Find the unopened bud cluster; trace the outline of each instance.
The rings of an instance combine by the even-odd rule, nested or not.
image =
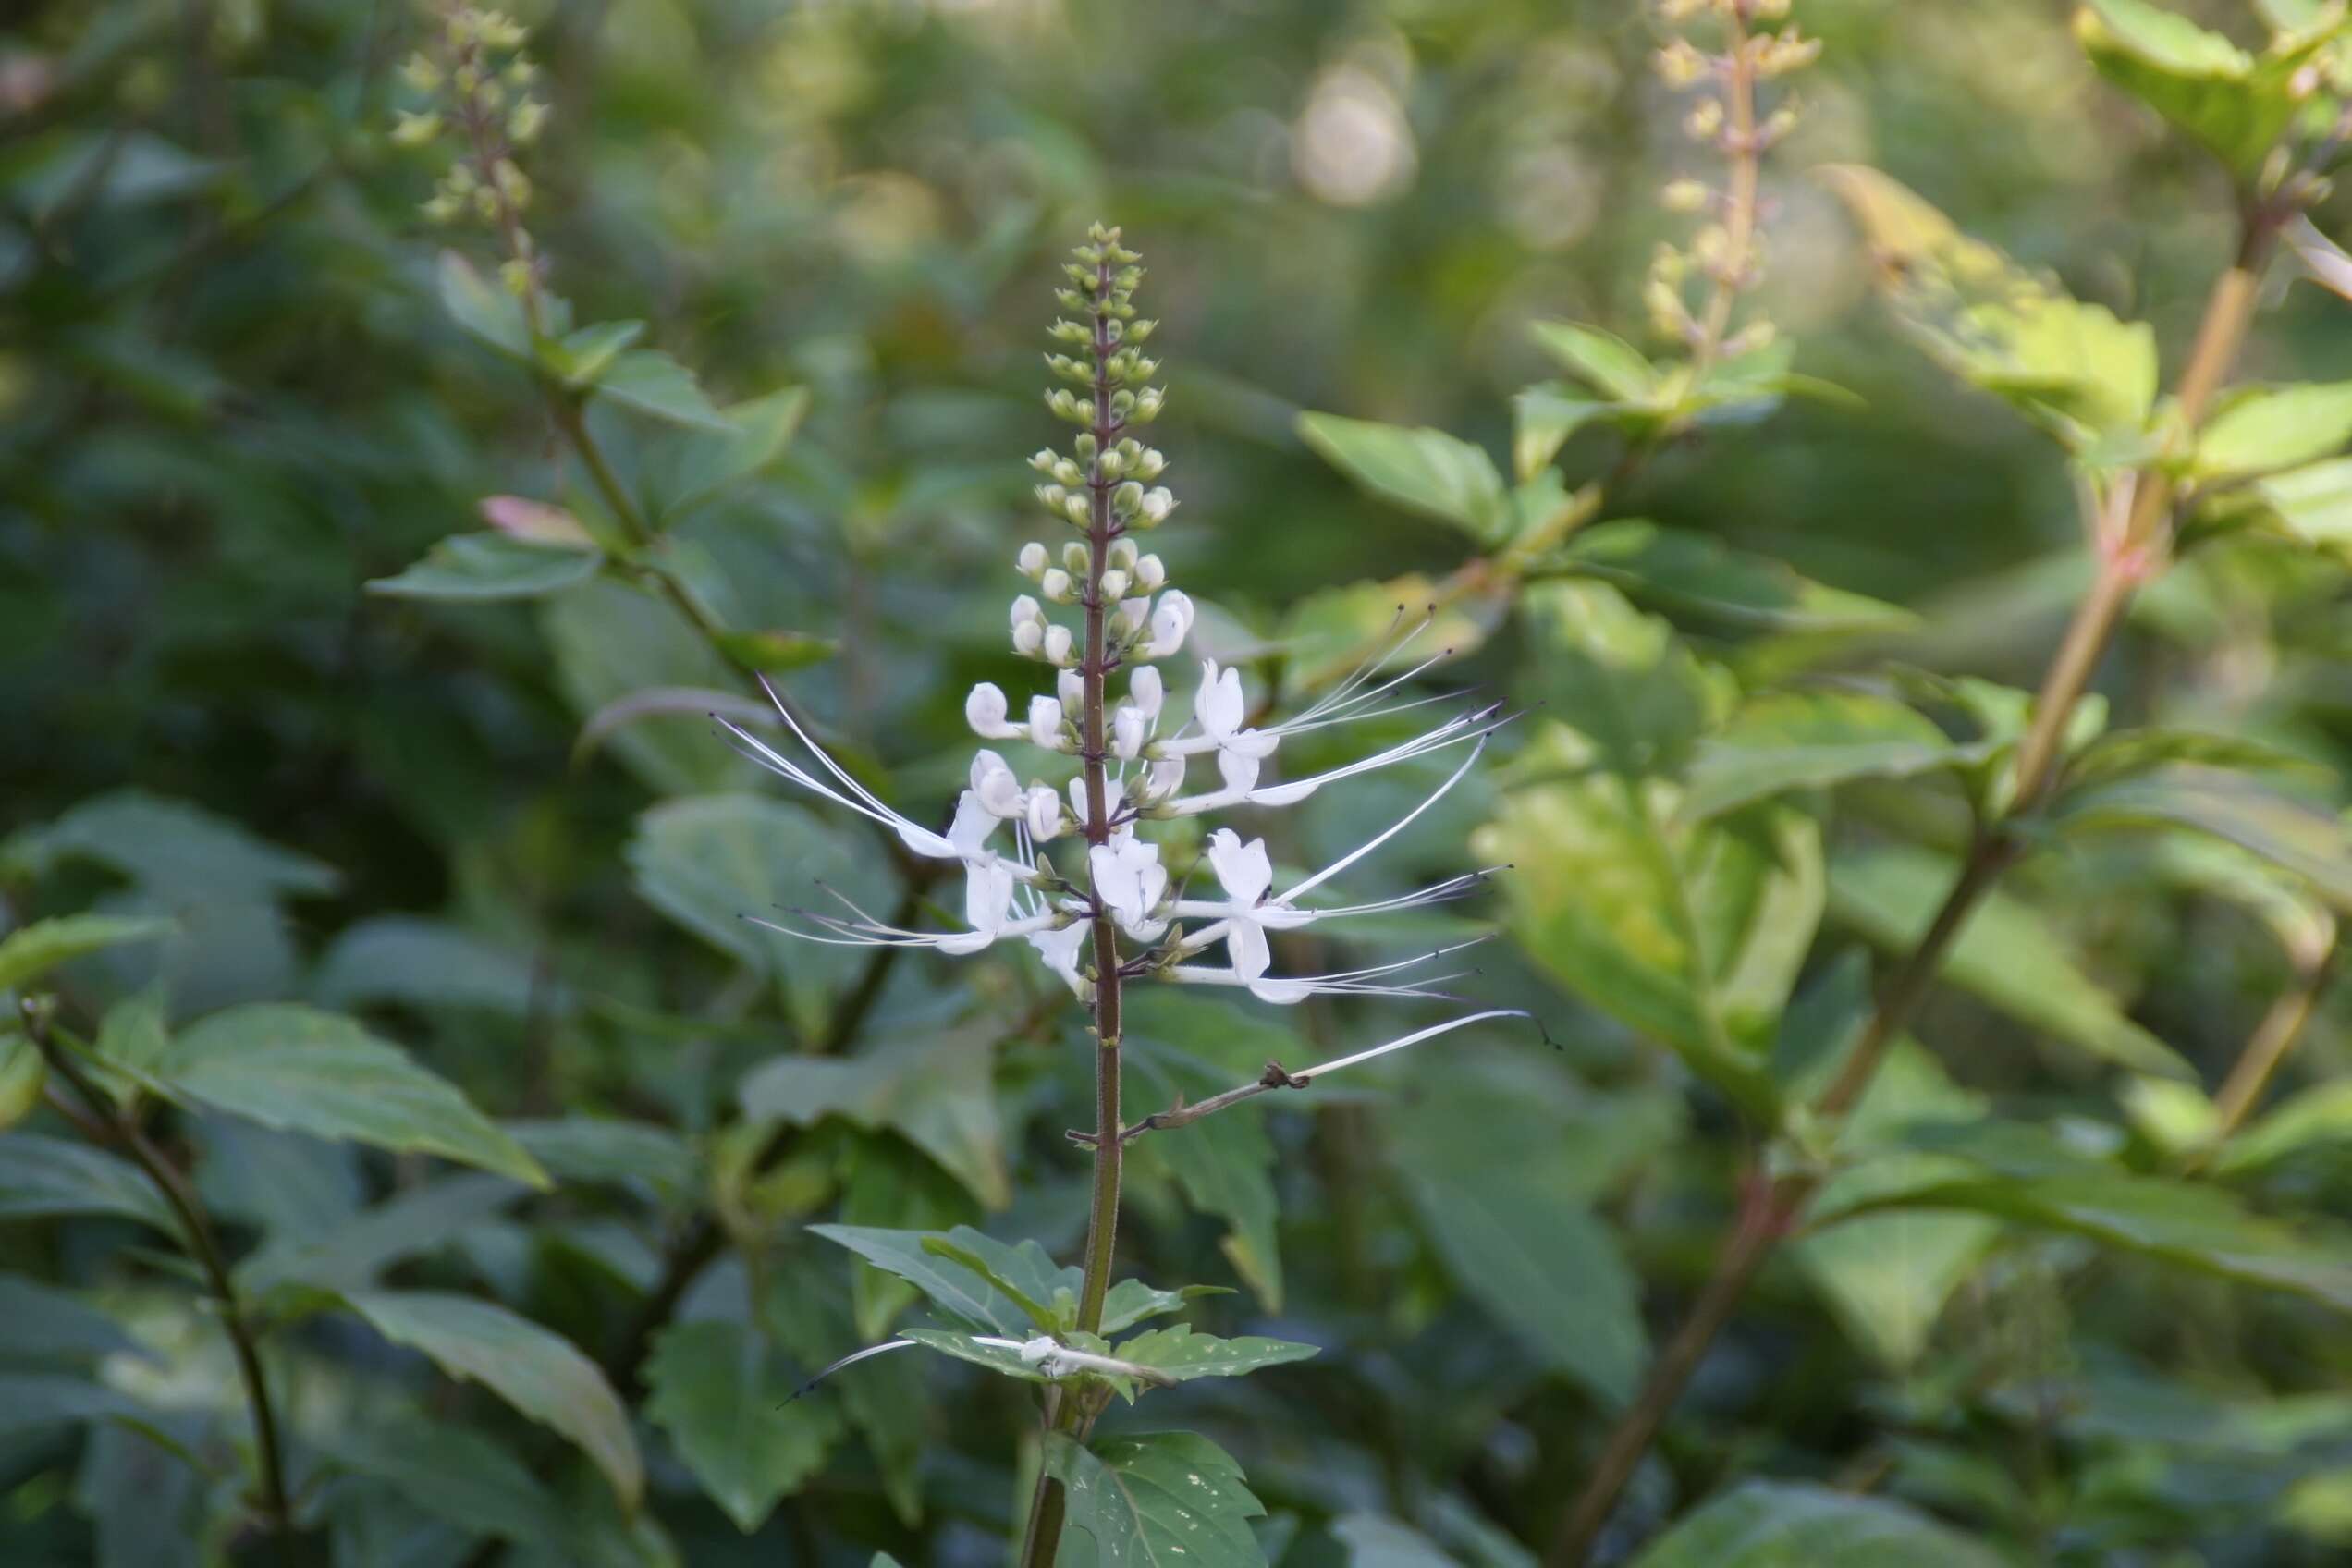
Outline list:
[[[1772,337],[1770,323],[1757,322],[1720,345],[1711,340],[1726,327],[1732,300],[1760,282],[1764,261],[1758,224],[1758,165],[1797,124],[1798,108],[1790,101],[1759,115],[1758,87],[1809,67],[1820,46],[1786,21],[1791,0],[1656,0],[1657,14],[1672,28],[1704,29],[1711,42],[1704,44],[1690,32],[1678,32],[1656,55],[1657,72],[1670,88],[1700,92],[1683,117],[1685,133],[1721,155],[1729,167],[1722,187],[1689,176],[1671,180],[1660,193],[1666,210],[1701,219],[1687,246],[1663,242],[1654,251],[1643,300],[1658,332],[1695,348],[1703,344],[1733,356],[1764,347]],[[1707,297],[1710,304],[1695,312],[1694,296]]]
[[[547,104],[530,92],[538,78],[535,65],[521,49],[527,36],[524,27],[503,12],[451,0],[434,8],[432,33],[401,68],[402,81],[423,106],[398,112],[390,138],[403,147],[424,147],[449,141],[456,152],[421,211],[435,223],[449,224],[472,217],[500,228],[512,254],[501,272],[507,286],[518,295],[529,294],[535,282],[536,256],[521,219],[533,192],[517,154],[538,139],[547,119]]]

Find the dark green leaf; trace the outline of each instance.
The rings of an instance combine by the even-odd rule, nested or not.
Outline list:
[[[790,1401],[790,1383],[777,1375],[770,1354],[756,1333],[741,1323],[702,1319],[673,1325],[658,1335],[646,1368],[646,1415],[664,1429],[705,1491],[746,1535],[757,1529],[781,1498],[793,1492],[822,1466],[841,1425],[831,1405],[814,1400]]]
[[[1225,1339],[1194,1333],[1188,1324],[1147,1331],[1111,1347],[1110,1355],[1162,1371],[1180,1381],[1204,1377],[1240,1377],[1267,1367],[1307,1359],[1317,1354],[1318,1347],[1257,1336]]]
[[[643,1488],[643,1468],[624,1408],[597,1367],[566,1340],[495,1303],[434,1292],[354,1292],[343,1299],[386,1339],[423,1353],[451,1377],[481,1382],[524,1415],[558,1432],[582,1449],[603,1472],[625,1508],[634,1509]]]
[[[346,1017],[292,1004],[254,1004],[210,1015],[175,1036],[149,1072],[159,1091],[277,1128],[328,1139],[348,1139],[386,1148],[435,1154],[544,1187],[548,1179],[530,1156],[478,1111],[458,1089]]]
[[[596,549],[537,544],[496,532],[450,535],[435,545],[423,558],[393,577],[371,580],[368,591],[388,596],[464,601],[532,599],[573,587],[595,575],[604,557]]]
[[[836,1116],[862,1128],[895,1130],[934,1158],[987,1207],[1002,1207],[1011,1197],[992,1080],[997,1025],[984,1022],[973,1027],[896,1038],[859,1056],[846,1059],[793,1055],[774,1058],[745,1076],[739,1093],[745,1115],[756,1121],[778,1121],[806,1127]]]
[[[736,428],[705,395],[692,373],[670,356],[658,350],[636,349],[618,354],[594,381],[594,395],[667,422],[709,430],[729,436],[737,434]]]
[[[2177,767],[2081,791],[2062,802],[2057,819],[2069,831],[2128,827],[2176,827],[2213,836],[2307,880],[2315,893],[2339,912],[2352,912],[2352,840],[2341,817],[2268,790],[2245,776],[2199,767]]]
[[[473,1534],[514,1541],[561,1545],[566,1533],[566,1516],[555,1499],[519,1459],[481,1434],[465,1427],[410,1415],[391,1419],[340,1424],[326,1437],[325,1447],[334,1463],[349,1470],[386,1483],[425,1513]]]
[[[71,1215],[109,1215],[139,1220],[170,1235],[180,1235],[169,1208],[140,1171],[129,1163],[80,1144],[24,1133],[0,1134],[0,1219],[28,1219]]]
[[[2001,1555],[1917,1513],[1892,1501],[1804,1486],[1749,1480],[1717,1497],[1659,1538],[1634,1562],[1636,1568],[2006,1568]]]
[[[1074,1567],[1149,1564],[1156,1568],[1265,1568],[1265,1560],[1247,1522],[1265,1511],[1244,1485],[1239,1466],[1214,1444],[1192,1433],[1161,1433],[1101,1440],[1087,1448],[1057,1432],[1047,1437],[1046,1469],[1064,1485],[1067,1513],[1061,1553]]]
[[[2126,1016],[2113,997],[2076,968],[2066,943],[2031,905],[1997,889],[1981,900],[1945,957],[1942,977],[2034,1026],[2114,1064],[2172,1077],[2194,1077],[2193,1072],[2173,1049]],[[1840,857],[1830,868],[1831,915],[1889,954],[1905,954],[1915,947],[1958,875],[1955,864],[1929,851],[1888,847]]]
[[[117,1321],[73,1292],[18,1275],[0,1273],[0,1322],[6,1325],[6,1336],[0,1336],[0,1359],[51,1366],[63,1362],[93,1361],[115,1354],[145,1356],[149,1354]]]
[[[932,1233],[841,1225],[810,1226],[810,1232],[846,1247],[869,1263],[913,1284],[939,1308],[956,1320],[1001,1337],[1027,1340],[1036,1331],[1031,1315],[983,1277],[952,1259],[932,1252],[925,1244]]]

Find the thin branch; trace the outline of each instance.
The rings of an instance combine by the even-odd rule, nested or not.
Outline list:
[[[2277,998],[2258,1026],[2215,1096],[2216,1122],[2204,1156],[2217,1148],[2237,1131],[2259,1101],[2282,1065],[2298,1045],[2337,969],[2343,938],[2339,926],[2332,930],[2325,948],[2315,960],[2301,965],[2297,984]]]
[[[232,1346],[254,1429],[263,1514],[271,1532],[281,1538],[291,1537],[294,1527],[278,1427],[251,1318],[193,1186],[84,1070],[72,1050],[55,1037],[47,1008],[27,1002],[20,1009],[27,1034],[53,1072],[65,1081],[87,1108],[87,1114],[71,1118],[84,1133],[97,1133],[127,1155],[159,1193],[182,1229],[185,1249],[202,1270]]]
[[[1121,1129],[1119,1135],[1121,1145],[1148,1133],[1185,1126],[1265,1093],[1279,1089],[1304,1089],[1309,1086],[1311,1075],[1292,1075],[1277,1063],[1269,1060],[1261,1078],[1191,1105],[1180,1104],[1166,1111],[1152,1114]],[[1064,1134],[1072,1142],[1090,1148],[1097,1145],[1100,1134],[1073,1129]]]
[[[2162,458],[2140,470],[2133,485],[2114,492],[2125,511],[2123,527],[2106,537],[2093,587],[2078,606],[2046,676],[2014,764],[2015,791],[2001,818],[1979,837],[1931,925],[1882,988],[1863,1035],[1814,1111],[1831,1121],[1850,1110],[1868,1087],[1893,1040],[1906,1027],[1975,907],[2023,850],[2005,826],[2037,806],[2056,779],[2068,725],[2139,585],[2160,569],[2170,554],[2174,492]],[[1795,1172],[1782,1178],[1746,1206],[1720,1247],[1712,1274],[1683,1323],[1655,1360],[1638,1394],[1612,1429],[1546,1556],[1548,1568],[1575,1568],[1584,1562],[1688,1381],[1758,1274],[1819,1187],[1818,1173]],[[2249,209],[2236,263],[2216,281],[2180,385],[2168,455],[2193,435],[2235,361],[2257,303],[2260,277],[2285,214],[2273,207]]]

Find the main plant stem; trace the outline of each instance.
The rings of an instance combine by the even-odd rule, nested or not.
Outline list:
[[[2121,497],[2122,524],[2101,534],[2098,576],[2079,603],[2040,687],[2030,727],[2015,755],[2013,795],[1999,819],[1980,832],[1954,883],[1929,926],[1880,989],[1871,1017],[1839,1073],[1812,1107],[1816,1117],[1833,1120],[1849,1112],[1868,1089],[1893,1040],[1907,1026],[1971,913],[2023,851],[2007,824],[2039,804],[2055,779],[2068,725],[2138,589],[2164,561],[2170,549],[2172,484],[2162,460],[2146,466]],[[1747,1202],[1721,1245],[1710,1276],[1685,1319],[1652,1364],[1643,1388],[1613,1428],[1546,1557],[1549,1568],[1574,1568],[1583,1562],[1689,1379],[1780,1241],[1795,1225],[1824,1179],[1819,1172],[1799,1171],[1782,1177]],[[2215,284],[2177,391],[2174,442],[2191,440],[2241,348],[2281,214],[2260,208],[2249,214],[2236,262]]]
[[[55,1039],[45,1016],[26,1009],[27,1032],[53,1072],[66,1082],[87,1109],[91,1126],[129,1157],[163,1198],[182,1229],[186,1250],[202,1269],[231,1344],[254,1430],[261,1509],[270,1533],[282,1542],[293,1535],[293,1513],[286,1483],[280,1437],[253,1323],[194,1188],[125,1111],[93,1082],[67,1047]]]
[[[1107,843],[1111,834],[1105,721],[1105,685],[1109,671],[1102,579],[1116,532],[1110,502],[1115,482],[1102,462],[1121,429],[1111,408],[1112,388],[1108,362],[1115,348],[1102,302],[1111,289],[1112,267],[1108,256],[1097,264],[1093,337],[1093,435],[1096,446],[1088,472],[1089,513],[1080,747],[1086,809],[1084,835],[1090,849]],[[1099,1332],[1115,1249],[1121,1167],[1121,960],[1115,919],[1097,897],[1093,925],[1096,1091],[1092,1191],[1077,1328],[1089,1334]],[[1024,1535],[1023,1560],[1028,1568],[1050,1568],[1056,1560],[1066,1504],[1061,1485],[1042,1468]],[[1055,1408],[1051,1429],[1068,1436],[1080,1430],[1088,1417],[1082,1400],[1065,1392]]]

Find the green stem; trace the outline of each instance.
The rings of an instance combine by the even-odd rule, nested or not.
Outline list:
[[[283,1541],[293,1535],[293,1514],[286,1481],[278,1427],[253,1326],[221,1248],[192,1186],[127,1114],[90,1078],[69,1049],[54,1037],[45,1011],[27,1006],[23,1011],[27,1033],[53,1072],[66,1082],[88,1109],[89,1122],[127,1155],[161,1195],[183,1231],[184,1247],[202,1270],[230,1341],[254,1430],[263,1515],[271,1533]]]

